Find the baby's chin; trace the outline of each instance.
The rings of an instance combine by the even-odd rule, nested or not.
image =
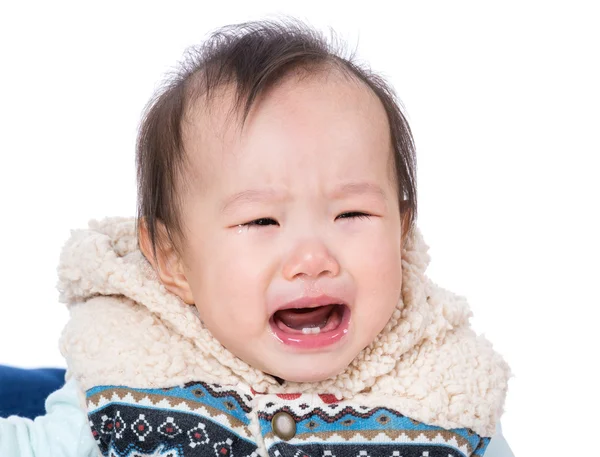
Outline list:
[[[336,377],[347,369],[354,357],[331,357],[332,353],[327,357],[316,357],[313,353],[312,357],[289,357],[286,361],[274,366],[263,367],[263,372],[287,382],[308,383],[319,382]]]
[[[253,344],[240,345],[236,339],[229,350],[240,359],[253,368],[271,376],[287,382],[300,383],[316,383],[334,378],[346,371],[366,346],[365,341],[353,337],[355,332],[350,332],[344,338],[329,346],[322,348],[315,348],[307,350],[299,349],[284,345],[268,334],[268,338],[259,339]]]

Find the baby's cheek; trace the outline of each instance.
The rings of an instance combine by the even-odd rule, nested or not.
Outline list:
[[[193,292],[196,304],[204,322],[213,330],[216,326],[228,328],[227,321],[233,319],[244,319],[242,300],[249,281],[244,274],[245,264],[237,259],[227,246],[221,245],[219,249],[215,243],[204,242],[197,251],[194,263],[193,276]],[[250,296],[250,291],[246,290],[246,294]]]
[[[362,239],[354,245],[353,263],[357,267],[377,277],[381,277],[386,280],[390,279],[396,275],[400,269],[401,265],[401,246],[398,235],[386,227],[381,227],[381,229],[373,232],[369,236]]]
[[[266,315],[265,293],[266,287],[266,280],[265,269],[258,257],[239,255],[233,255],[219,263],[220,274],[214,278],[216,287],[214,291],[214,300],[220,308],[218,314],[220,319],[233,331],[244,333],[248,335],[258,334],[264,330]]]
[[[358,302],[363,305],[358,312],[370,321],[376,320],[379,322],[371,322],[373,326],[378,326],[388,319],[400,298],[402,280],[401,257],[401,244],[387,233],[383,232],[369,239],[360,249],[355,252],[350,269],[357,286],[358,296]]]

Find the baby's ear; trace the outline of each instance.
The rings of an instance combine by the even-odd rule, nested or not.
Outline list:
[[[138,226],[138,236],[140,249],[145,257],[150,263],[154,269],[159,279],[166,289],[178,296],[186,303],[191,305],[194,304],[193,296],[183,268],[183,262],[169,237],[162,221],[156,220],[156,257],[154,254],[148,228],[145,219],[141,219]]]

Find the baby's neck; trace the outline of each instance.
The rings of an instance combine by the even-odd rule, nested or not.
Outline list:
[[[283,385],[285,381],[285,380],[276,376],[270,375],[271,376],[277,381],[279,385]]]

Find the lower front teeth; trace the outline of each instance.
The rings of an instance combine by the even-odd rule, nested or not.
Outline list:
[[[302,331],[303,334],[316,334],[320,333],[321,330],[320,327],[311,327],[307,328],[303,328]]]

